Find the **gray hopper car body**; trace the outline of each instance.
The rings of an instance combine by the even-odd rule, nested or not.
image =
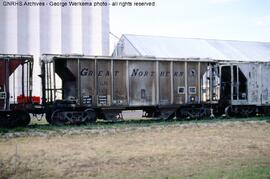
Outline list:
[[[56,101],[74,101],[73,105],[78,107],[83,110],[92,109],[102,118],[111,120],[115,120],[122,110],[131,109],[140,109],[145,111],[147,117],[158,116],[162,118],[171,118],[174,113],[182,106],[201,104],[208,104],[218,100],[218,96],[213,96],[213,93],[216,89],[211,81],[216,62],[208,59],[190,59],[136,58],[89,57],[83,56],[44,55],[42,59],[43,65],[43,73],[45,74],[44,87],[45,85],[43,98],[46,99],[46,103],[52,103]],[[51,118],[52,113],[48,114]]]

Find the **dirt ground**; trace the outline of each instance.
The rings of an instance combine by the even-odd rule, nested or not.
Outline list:
[[[270,167],[270,123],[261,121],[254,122],[250,121],[248,122],[221,122],[206,124],[193,124],[130,128],[125,128],[118,130],[104,130],[99,133],[89,133],[77,134],[33,136],[17,137],[0,137],[0,178],[113,178],[200,178],[205,175],[208,179],[206,172],[219,171],[222,177],[226,179],[226,171],[236,170],[240,167],[266,166]]]

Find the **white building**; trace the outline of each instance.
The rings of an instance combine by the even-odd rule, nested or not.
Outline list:
[[[207,58],[219,60],[226,60],[249,61],[270,61],[270,42],[262,42],[242,41],[224,40],[208,39],[188,38],[170,37],[152,36],[136,35],[124,34],[120,39],[113,53],[113,56],[127,57],[134,56],[164,57],[165,58]]]
[[[40,95],[41,91],[40,86],[40,78],[36,75],[40,74],[39,59],[40,55],[44,53],[57,54],[69,54],[73,53],[89,55],[109,55],[109,6],[95,6],[97,7],[89,6],[67,6],[63,7],[59,6],[50,6],[49,4],[50,0],[42,0],[47,4],[44,6],[5,6],[2,0],[0,6],[0,54],[29,54],[34,55],[35,60],[34,65],[34,84],[33,95]],[[62,0],[61,2],[68,2],[68,0]],[[39,2],[39,0],[34,0],[33,2]],[[89,0],[86,2],[90,2],[93,0]]]

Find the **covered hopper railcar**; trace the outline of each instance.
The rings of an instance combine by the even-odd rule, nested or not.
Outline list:
[[[25,126],[29,124],[30,120],[29,112],[33,112],[35,100],[32,96],[32,77],[33,57],[30,55],[17,55],[1,54],[0,57],[0,126],[5,127]],[[38,103],[40,101],[35,101]]]
[[[195,58],[181,59],[175,59],[144,57],[124,58],[83,56],[79,55],[42,55],[41,64],[42,94],[42,101],[40,105],[40,98],[32,95],[33,56],[27,55],[0,55],[0,127],[26,126],[30,121],[30,114],[46,114],[47,121],[52,124],[69,124],[95,122],[97,118],[114,121],[122,117],[121,112],[125,110],[144,110],[144,117],[155,117],[164,119],[181,118],[199,118],[214,115],[226,114],[230,116],[252,116],[256,114],[270,115],[270,84],[268,79],[270,74],[270,62],[255,62],[225,61]]]
[[[269,81],[270,73],[270,62],[219,62],[220,90],[220,95],[219,106],[223,107],[226,114],[230,116],[253,116],[256,114],[270,115],[270,85]]]
[[[210,114],[210,109],[212,105],[218,102],[218,86],[217,78],[213,77],[218,73],[218,67],[215,61],[207,59],[184,59],[146,58],[142,57],[132,58],[92,57],[73,55],[68,56],[62,55],[43,55],[41,62],[42,66],[43,99],[43,103],[46,108],[46,118],[48,122],[57,124],[83,122],[93,122],[98,118],[102,118],[106,120],[116,120],[120,117],[123,110],[133,110],[137,109],[144,110],[144,117],[157,117],[165,119],[170,119],[176,116],[177,117],[189,116],[200,117]]]

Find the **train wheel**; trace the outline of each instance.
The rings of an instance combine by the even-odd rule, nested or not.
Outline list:
[[[0,126],[4,128],[11,128],[18,127],[19,125],[19,121],[17,117],[18,116],[13,114],[7,113],[0,116]]]
[[[240,115],[244,117],[252,117],[256,116],[256,110],[253,108],[241,108],[240,111]]]
[[[8,127],[8,121],[9,121],[6,117],[6,115],[2,114],[0,114],[0,127],[3,128]]]
[[[60,111],[61,110],[57,110],[53,112],[51,116],[51,124],[56,125],[63,125],[67,123],[67,120],[65,118],[64,112]]]
[[[203,106],[190,106],[192,107],[188,107],[182,108],[177,111],[176,112],[176,118],[182,120],[180,119],[188,120],[197,119],[201,119],[205,118],[210,117],[211,114],[210,109]]]
[[[256,115],[256,108],[251,106],[241,106],[239,107],[229,106],[225,108],[225,113],[227,117],[251,117]]]
[[[262,108],[262,114],[267,115],[265,116],[270,116],[270,108],[269,107],[266,107]]]
[[[83,113],[84,122],[87,123],[92,123],[96,122],[97,118],[96,116],[96,112],[92,109],[86,109]]]
[[[188,115],[190,118],[191,119],[200,119],[210,116],[207,112],[207,109],[203,107],[200,107],[196,108],[190,108],[192,109],[188,111]]]
[[[46,121],[50,124],[52,124],[52,120],[51,119],[52,113],[51,112],[47,112],[45,115],[45,117]]]
[[[232,106],[230,105],[226,107],[224,111],[225,114],[227,118],[233,117],[234,115],[232,112]]]
[[[30,123],[31,119],[30,115],[28,113],[24,112],[19,112],[15,114],[15,118],[16,117],[18,121],[18,125],[22,127],[25,127]]]

